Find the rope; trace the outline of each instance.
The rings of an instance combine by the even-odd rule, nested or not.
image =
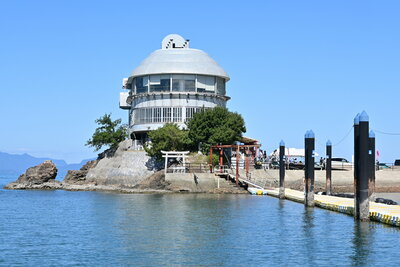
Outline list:
[[[372,129],[373,131],[381,134],[390,135],[400,135],[400,133],[393,133],[385,132],[374,129]]]
[[[353,124],[348,132],[340,141],[333,145],[333,146],[337,146],[343,142],[349,135],[351,132],[353,128]]]

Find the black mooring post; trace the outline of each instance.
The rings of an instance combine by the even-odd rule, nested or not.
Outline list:
[[[314,159],[315,139],[315,135],[312,130],[306,132],[305,137],[305,200],[304,204],[309,207],[313,207],[314,205],[314,167],[315,169],[314,163]]]
[[[354,119],[354,157],[353,161],[354,181],[354,199],[355,203],[358,201],[356,197],[360,195],[357,193],[358,187],[357,183],[358,175],[358,165],[359,141],[359,118],[360,114],[358,113]],[[358,216],[358,210],[356,210],[356,206],[354,206],[354,217],[357,218]]]
[[[374,201],[375,199],[375,169],[376,171],[375,164],[375,133],[371,130],[369,133],[369,152],[368,150],[369,156],[368,154],[369,160],[368,158],[369,164],[369,197],[370,201]]]
[[[279,156],[279,178],[280,176],[279,183],[279,197],[280,199],[284,199],[285,197],[285,186],[284,182],[285,174],[285,163],[284,159],[285,153],[285,144],[282,139],[281,143],[280,141]]]
[[[355,192],[359,195],[354,199],[356,199],[355,206],[355,210],[357,211],[357,215],[356,219],[363,221],[369,221],[369,196],[368,192],[369,170],[368,154],[369,146],[369,118],[366,112],[364,110],[359,117],[359,139],[358,170],[357,184],[358,188]]]
[[[332,193],[332,180],[331,182],[332,174],[331,164],[332,152],[332,144],[330,140],[328,140],[326,144],[326,166],[325,164],[326,172],[326,193],[327,195],[331,195]]]

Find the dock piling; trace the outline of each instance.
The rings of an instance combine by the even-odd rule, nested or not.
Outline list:
[[[279,155],[279,178],[280,176],[279,183],[279,197],[280,199],[284,199],[285,197],[285,186],[284,182],[285,174],[285,164],[284,160],[285,152],[285,144],[283,140],[280,142]]]
[[[332,176],[332,167],[331,163],[332,153],[332,144],[330,140],[328,140],[326,144],[326,163],[325,167],[326,171],[326,193],[327,195],[331,195],[332,193],[332,184],[331,180]]]
[[[358,158],[356,163],[357,169],[357,175],[356,179],[357,181],[355,189],[355,210],[354,214],[356,219],[363,221],[369,221],[369,196],[368,192],[369,170],[368,149],[369,151],[369,118],[366,112],[364,110],[359,117],[359,125],[358,148]]]
[[[304,204],[309,207],[313,207],[314,205],[314,167],[315,169],[314,163],[314,159],[315,139],[315,135],[312,130],[306,132],[305,137],[305,195]]]
[[[357,193],[356,193],[358,186],[358,167],[359,161],[358,163],[359,145],[359,118],[360,114],[359,113],[355,116],[354,121],[354,127],[353,125],[354,131],[354,160],[353,164],[354,178],[354,201],[357,202],[356,197],[357,197]],[[355,207],[354,212],[354,217],[357,218],[358,216],[358,212]],[[353,206],[356,207],[356,206],[357,205]]]
[[[369,156],[368,154],[369,160],[368,158],[369,164],[369,197],[370,201],[374,201],[375,199],[375,173],[376,169],[375,166],[375,135],[374,131],[371,130],[369,133]]]

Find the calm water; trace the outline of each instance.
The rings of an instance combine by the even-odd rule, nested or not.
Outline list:
[[[355,223],[352,217],[320,209],[306,209],[300,204],[268,197],[261,197],[246,195],[215,195],[187,194],[161,195],[121,194],[89,192],[39,191],[12,191],[0,190],[0,266],[143,266],[172,265],[235,266],[274,266],[278,265],[293,266],[392,266],[400,264],[400,230],[375,223]],[[16,177],[7,177],[0,180],[0,186]]]

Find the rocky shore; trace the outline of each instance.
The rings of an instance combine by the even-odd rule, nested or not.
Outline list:
[[[90,161],[79,170],[69,170],[63,181],[55,180],[57,175],[57,168],[53,162],[48,161],[30,168],[15,181],[5,186],[4,189],[19,190],[57,190],[80,191],[107,191],[125,193],[165,193],[184,192],[207,193],[248,193],[243,188],[233,188],[228,181],[218,189],[216,179],[213,174],[209,174],[201,178],[200,183],[196,183],[193,178],[193,174],[176,175],[171,179],[166,179],[164,172],[162,169],[162,164],[147,156],[145,152],[132,150],[130,139],[120,143],[119,147],[114,150],[108,150],[99,155],[97,160]]]

